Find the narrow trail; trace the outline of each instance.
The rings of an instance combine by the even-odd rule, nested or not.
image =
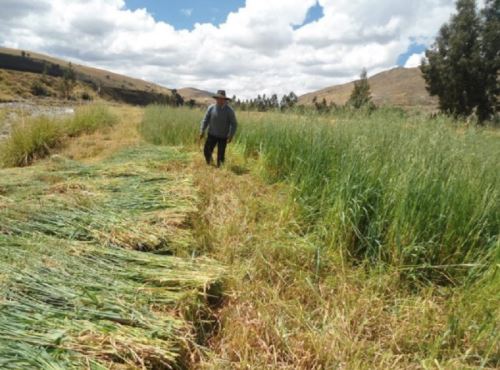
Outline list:
[[[308,303],[318,304],[317,300],[308,298],[311,288],[306,288],[306,278],[315,270],[315,250],[312,242],[298,234],[299,230],[293,218],[293,210],[289,208],[288,189],[283,185],[272,185],[264,183],[256,174],[258,163],[246,163],[233,146],[229,153],[230,160],[228,165],[222,169],[206,166],[200,153],[195,153],[189,169],[200,192],[201,200],[199,213],[193,224],[200,249],[199,253],[204,253],[224,264],[228,270],[224,304],[216,313],[220,327],[209,340],[207,344],[212,352],[198,365],[204,369],[253,369],[257,368],[308,369],[323,368],[317,357],[320,343],[307,343],[308,338],[300,336],[305,329],[301,316]]]

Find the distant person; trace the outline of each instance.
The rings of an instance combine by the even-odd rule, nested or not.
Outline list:
[[[225,90],[220,90],[212,97],[216,99],[216,103],[209,106],[203,119],[200,125],[200,141],[204,136],[204,132],[208,129],[208,133],[204,148],[204,152],[205,160],[209,166],[212,162],[212,156],[215,146],[217,146],[217,168],[224,164],[225,158],[225,153],[226,145],[232,141],[237,128],[237,122],[234,110],[227,104],[231,99],[227,98]]]

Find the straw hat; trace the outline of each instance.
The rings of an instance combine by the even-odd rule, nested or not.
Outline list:
[[[225,90],[218,90],[216,94],[212,96],[214,97],[212,98],[220,98],[225,99],[230,101],[231,99],[226,96],[226,94]]]

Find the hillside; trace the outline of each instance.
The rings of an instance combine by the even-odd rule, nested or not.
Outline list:
[[[42,54],[20,50],[0,47],[0,69],[3,73],[0,77],[0,99],[5,101],[31,97],[30,88],[36,76],[45,72],[48,78],[60,78],[63,74],[69,63],[63,60]],[[87,87],[104,99],[139,105],[145,105],[151,103],[164,101],[166,96],[171,96],[171,90],[162,86],[142,80],[100,69],[77,64],[72,64],[79,84]],[[56,81],[52,79],[46,87],[51,96],[56,96],[53,88]]]
[[[430,110],[435,109],[437,105],[437,100],[429,95],[425,88],[425,82],[418,68],[395,68],[391,70],[382,72],[371,77],[369,79],[373,100],[377,105],[391,105],[406,108],[420,108],[424,107]],[[328,103],[332,102],[338,105],[343,105],[348,100],[354,86],[354,82],[328,87],[324,89],[306,94],[299,97],[299,104],[312,104],[314,97],[319,101],[325,99]]]

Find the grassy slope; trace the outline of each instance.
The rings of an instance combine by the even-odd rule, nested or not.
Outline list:
[[[317,227],[303,227],[318,217],[316,200],[325,205],[318,210],[326,211],[328,223],[335,214],[328,198],[331,194],[314,174],[325,174],[322,160],[337,155],[325,149],[340,148],[348,165],[337,177],[367,190],[372,182],[366,183],[366,171],[376,163],[395,163],[406,160],[404,154],[388,144],[399,144],[417,166],[409,166],[401,177],[388,167],[389,181],[401,185],[405,178],[413,179],[409,189],[425,197],[427,179],[434,183],[432,174],[423,176],[429,168],[439,172],[440,164],[432,160],[442,148],[453,155],[447,157],[460,163],[456,168],[467,180],[456,183],[466,187],[469,171],[480,171],[471,179],[478,178],[486,187],[481,190],[474,186],[456,194],[464,200],[482,194],[490,201],[498,196],[495,163],[486,159],[497,146],[498,134],[471,130],[455,130],[445,122],[417,125],[421,120],[391,123],[388,131],[381,128],[375,117],[355,126],[352,117],[315,117],[259,115],[240,113],[241,135],[231,154],[228,168],[220,171],[205,167],[200,158],[193,164],[193,172],[203,195],[201,218],[196,225],[202,250],[228,264],[232,275],[229,287],[229,302],[221,311],[222,330],[212,341],[214,353],[203,365],[207,368],[281,368],[285,369],[360,368],[496,368],[500,363],[498,342],[499,308],[497,293],[500,283],[497,267],[498,227],[493,226],[490,243],[494,253],[489,255],[489,269],[476,271],[472,265],[434,267],[426,265],[406,266],[396,259],[389,264],[348,257],[350,242],[364,242],[362,236],[344,241],[341,237],[342,224],[334,225],[320,222]],[[185,144],[191,149],[201,112],[184,110],[158,112],[151,108],[141,131],[155,143]],[[395,215],[426,220],[433,233],[448,230],[432,224],[433,211],[417,197],[415,213]],[[336,145],[307,145],[301,149],[296,143],[311,140],[308,132],[318,133],[316,140],[328,140],[329,134],[320,127],[325,124],[339,139]],[[350,192],[345,200],[358,200],[341,210],[348,221],[364,198],[362,193]],[[443,207],[451,207],[449,197],[457,191],[452,185],[434,194]],[[498,208],[492,208],[492,213],[478,221],[479,230],[498,221]],[[397,161],[381,161],[375,157],[378,149],[395,150]],[[433,240],[428,240],[429,252],[444,256],[454,244],[432,247]],[[360,150],[368,145],[364,132],[371,133],[371,146],[381,139],[386,139],[364,154]],[[380,120],[386,127],[391,118],[390,112]],[[453,173],[451,162],[445,161],[448,176]],[[361,203],[360,210],[374,205],[368,197],[368,203]],[[349,237],[355,225],[343,227]],[[449,258],[460,257],[460,249],[449,254]],[[314,185],[309,195],[303,183]],[[453,217],[454,211],[446,211],[441,217]],[[362,157],[363,167],[352,167]],[[464,204],[458,201],[456,210],[460,212]],[[299,128],[299,135],[286,134]],[[476,209],[483,213],[488,207],[481,206]],[[366,117],[353,117],[357,120],[366,121]],[[345,138],[350,145],[340,146]],[[416,171],[414,176],[407,176],[408,171]],[[300,130],[302,121],[309,126]],[[474,224],[469,213],[467,223]],[[463,158],[465,151],[473,158]],[[444,183],[453,184],[453,177]],[[486,160],[463,165],[479,159]],[[457,279],[452,285],[448,279]]]
[[[189,175],[182,171],[188,158],[177,150],[147,146],[138,139],[134,120],[141,115],[136,109],[126,108],[120,114],[125,123],[79,137],[64,149],[61,156],[56,156],[26,168],[3,169],[0,184],[0,234],[1,264],[0,364],[2,368],[126,368],[180,366],[189,362],[198,336],[203,334],[207,294],[214,282],[220,281],[222,270],[214,261],[160,255],[167,252],[188,255],[194,241],[190,231],[185,228],[187,217],[194,209],[196,197]],[[85,147],[85,142],[93,142],[93,149]],[[65,158],[81,159],[76,162]]]
[[[170,95],[172,90],[150,82],[99,69],[77,64],[73,64],[74,69],[77,73],[86,75],[94,81],[104,87],[142,91],[150,93],[159,93]],[[30,91],[32,83],[38,79],[39,75],[34,73],[6,70],[0,69],[0,101],[9,101],[16,100],[20,98],[28,99],[33,97]],[[183,88],[178,90],[186,102],[193,98],[198,104],[205,105],[211,101],[211,93],[193,88]],[[29,57],[52,63],[66,68],[68,62],[63,60],[42,54],[28,51]],[[80,82],[75,90],[74,96],[79,96],[84,91],[96,98],[96,92],[86,85]],[[57,96],[57,88],[58,78],[48,77],[48,89],[52,96]],[[21,56],[22,50],[6,48],[0,47],[0,53],[5,53],[10,55]]]

